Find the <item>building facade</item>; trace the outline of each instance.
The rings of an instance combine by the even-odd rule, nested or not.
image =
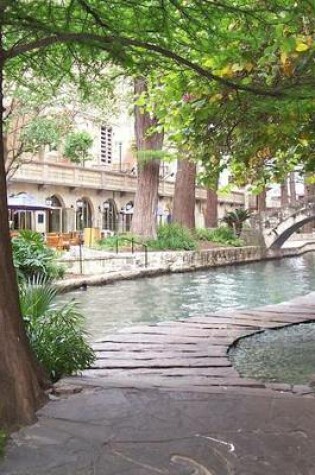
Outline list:
[[[78,129],[88,131],[93,139],[93,146],[88,160],[81,164],[75,164],[63,156],[61,150],[50,151],[46,149],[32,156],[28,155],[24,156],[18,169],[8,179],[8,195],[12,197],[25,194],[37,202],[37,209],[15,208],[10,210],[10,222],[13,229],[29,228],[43,233],[52,232],[69,232],[80,231],[86,228],[97,228],[105,234],[118,232],[129,231],[132,219],[134,198],[137,187],[137,165],[132,150],[134,130],[129,116],[125,115],[113,125],[95,123],[87,116],[78,117],[76,125]],[[173,165],[163,163],[160,170],[159,203],[156,213],[158,223],[170,222],[171,218],[176,170]],[[232,209],[245,206],[243,193],[235,191],[219,200],[219,218]],[[204,215],[206,203],[206,189],[196,186],[196,226],[204,227]]]

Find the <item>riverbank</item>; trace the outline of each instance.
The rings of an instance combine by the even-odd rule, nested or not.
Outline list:
[[[162,275],[167,273],[188,272],[210,268],[280,258],[297,256],[308,252],[315,251],[315,242],[300,243],[296,246],[273,250],[267,250],[258,246],[234,247],[220,247],[212,249],[197,251],[149,252],[148,267],[144,267],[144,253],[131,254],[127,253],[117,255],[113,253],[99,253],[95,251],[86,250],[82,266],[86,273],[80,275],[80,260],[76,254],[72,256],[70,262],[69,257],[61,262],[66,263],[67,269],[73,274],[55,283],[60,292],[70,291],[85,285],[91,286],[111,284],[117,281]],[[101,272],[100,269],[109,269],[105,271]]]
[[[207,316],[126,329],[97,344],[98,358],[94,368],[85,372],[81,377],[68,378],[58,385],[52,400],[38,414],[38,422],[14,435],[0,470],[5,475],[62,475],[71,474],[92,475],[155,475],[184,475],[190,473],[201,475],[280,475],[313,475],[315,463],[315,397],[311,387],[266,383],[241,378],[233,367],[227,356],[228,347],[237,339],[261,330],[315,320],[315,292],[288,302],[252,310],[226,311]]]

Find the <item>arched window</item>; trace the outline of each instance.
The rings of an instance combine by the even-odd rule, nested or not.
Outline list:
[[[91,205],[88,199],[84,198],[77,200],[76,205],[76,230],[81,231],[85,228],[91,228],[92,226],[92,210]]]
[[[51,207],[48,214],[48,223],[47,229],[48,227],[48,232],[57,233],[62,232],[62,212],[63,204],[61,200],[58,196],[54,195],[51,196],[46,198],[46,204]]]
[[[116,231],[117,229],[117,225],[118,217],[116,205],[114,201],[115,200],[109,199],[103,203],[102,220],[102,229],[107,230]]]
[[[132,219],[133,215],[133,209],[134,205],[133,201],[130,201],[120,210],[122,223],[122,231],[127,232],[129,232],[131,228]]]

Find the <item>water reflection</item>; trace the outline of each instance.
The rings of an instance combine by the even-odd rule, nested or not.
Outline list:
[[[86,317],[88,328],[92,339],[100,339],[105,335],[127,326],[144,322],[168,321],[190,316],[203,315],[228,308],[251,308],[272,303],[278,303],[312,291],[315,287],[315,254],[307,254],[296,258],[255,263],[238,266],[231,266],[190,273],[165,275],[159,277],[120,282],[102,287],[89,287],[87,292],[77,291],[60,296],[59,300],[66,301],[75,297]]]
[[[257,379],[264,381],[279,382],[291,384],[307,384],[315,372],[315,323],[306,323],[276,330],[268,330],[262,333],[241,340],[236,347],[231,350],[229,356],[237,370],[245,377]]]

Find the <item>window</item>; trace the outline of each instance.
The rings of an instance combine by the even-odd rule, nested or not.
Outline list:
[[[104,164],[111,164],[112,162],[112,138],[113,134],[112,127],[106,126],[101,126],[101,163]]]

